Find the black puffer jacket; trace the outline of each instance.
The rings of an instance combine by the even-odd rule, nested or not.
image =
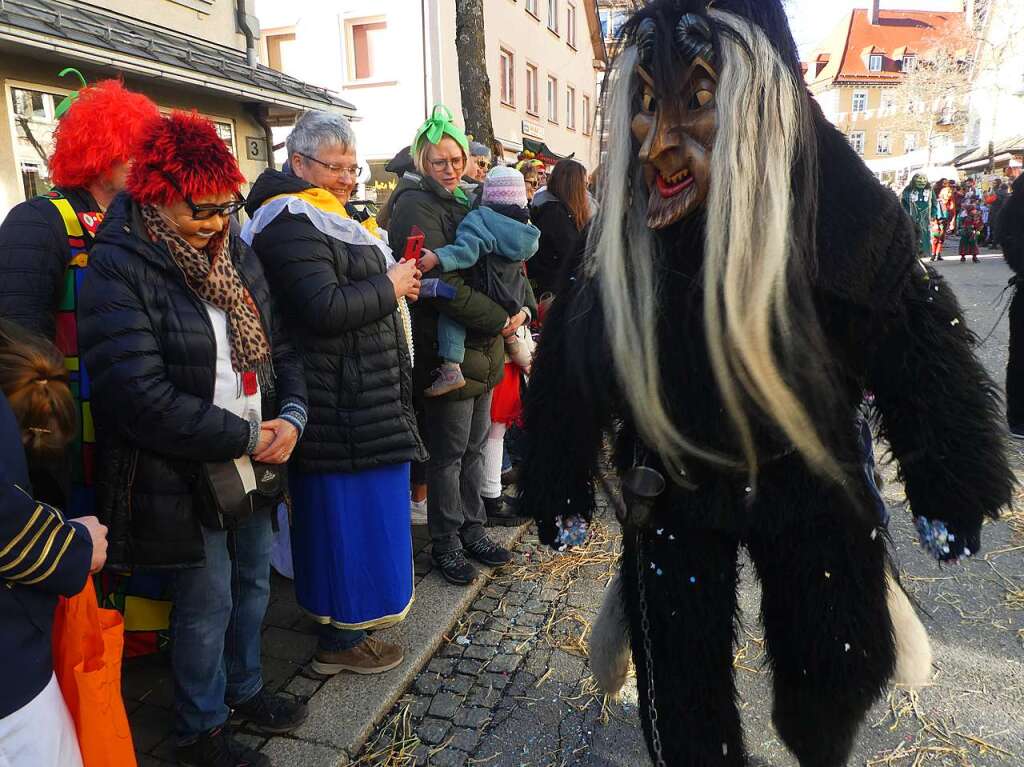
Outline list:
[[[165,246],[150,242],[136,205],[124,193],[114,200],[90,256],[90,265],[80,293],[79,340],[92,381],[91,401],[100,455],[97,470],[97,514],[110,527],[108,559],[109,566],[190,567],[204,564],[203,536],[194,497],[202,462],[226,461],[244,455],[251,432],[247,421],[213,404],[217,351],[213,328],[204,305],[189,288]],[[231,256],[262,317],[271,342],[278,402],[307,403],[302,367],[275,314],[262,268],[254,253],[237,237],[231,236]],[[278,412],[277,403],[264,396],[261,410],[266,421]]]
[[[579,259],[586,241],[586,233],[579,230],[566,204],[549,192],[543,190],[535,196],[530,210],[531,220],[541,231],[538,251],[528,264],[528,276],[535,282],[540,293],[553,292],[557,289],[562,271]]]
[[[318,230],[306,215],[284,211],[253,238],[252,245],[262,262],[288,328],[305,366],[311,405],[306,432],[293,457],[292,465],[306,472],[348,473],[426,458],[412,408],[411,362],[392,282],[387,278],[385,256],[376,246],[347,244]],[[311,189],[309,183],[289,174],[267,169],[257,180],[250,194],[247,209],[251,217],[269,197]]]
[[[64,281],[71,254],[66,227],[57,207],[47,197],[39,196],[21,203],[11,209],[0,225],[0,272],[3,276],[0,286],[0,317],[8,319],[53,341],[56,333],[55,316],[64,291]],[[99,218],[99,206],[86,190],[58,188],[57,192],[64,196],[77,214],[91,214],[93,221]],[[91,246],[92,236],[87,228],[83,227],[83,242],[87,248]]]

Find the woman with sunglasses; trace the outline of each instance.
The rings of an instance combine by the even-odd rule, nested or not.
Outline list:
[[[464,178],[464,180],[473,185],[474,189],[482,183],[492,165],[491,160],[491,151],[484,145],[475,141],[469,141],[469,155],[467,167]]]
[[[268,601],[272,514],[279,498],[254,502],[236,516],[221,514],[208,486],[208,464],[284,464],[306,424],[306,389],[301,364],[281,328],[259,260],[228,224],[244,202],[238,191],[245,178],[211,122],[191,112],[154,119],[146,130],[124,193],[114,199],[90,256],[90,266],[80,294],[79,339],[92,377],[91,403],[100,455],[97,513],[110,529],[108,564],[120,568],[158,568],[174,573],[171,664],[174,677],[178,764],[199,767],[268,766],[269,759],[232,738],[228,724],[232,711],[267,733],[284,733],[297,727],[306,717],[305,705],[265,690],[261,670],[261,628]]]

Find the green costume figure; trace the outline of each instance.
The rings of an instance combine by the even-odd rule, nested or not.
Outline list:
[[[925,175],[917,173],[901,194],[902,206],[914,223],[917,236],[917,254],[919,258],[929,255],[931,251],[930,232],[931,219],[939,217],[939,203]]]

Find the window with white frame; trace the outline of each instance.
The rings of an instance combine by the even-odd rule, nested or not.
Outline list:
[[[226,121],[211,118],[218,135],[224,142],[233,155],[235,153],[235,147],[234,128],[233,123]]]
[[[854,131],[847,134],[848,142],[857,154],[863,155],[864,151],[865,135],[865,131]]]
[[[576,88],[567,84],[566,91],[566,127],[571,130],[576,130]]]
[[[548,16],[547,23],[548,29],[558,34],[558,15],[559,11],[558,6],[558,0],[548,0]]]
[[[526,109],[528,113],[535,115],[539,115],[539,75],[537,66],[532,64],[527,63],[526,68]]]
[[[566,21],[566,38],[567,44],[573,48],[576,48],[576,6],[572,1],[567,2]]]
[[[906,54],[902,60],[901,70],[905,73],[911,72],[915,70],[917,61],[917,56],[913,54]]]
[[[583,133],[586,135],[590,135],[592,131],[592,124],[591,99],[589,95],[584,95],[582,98],[583,124]]]
[[[894,114],[896,110],[896,100],[895,95],[887,94],[882,96],[882,110],[884,114]]]
[[[294,58],[298,49],[295,31],[289,31],[277,32],[263,31],[267,49],[267,65],[280,72],[288,72],[294,70],[296,62]]]
[[[389,63],[394,55],[387,45],[387,22],[382,20],[355,22],[347,25],[348,59],[348,80],[353,81],[386,79],[390,72]]]
[[[877,134],[876,143],[876,154],[891,154],[891,140],[890,133],[886,131],[881,131]]]
[[[54,114],[57,105],[66,97],[62,94],[29,88],[11,86],[10,92],[15,131],[15,161],[22,183],[25,200],[47,192],[52,188],[48,165],[48,161],[53,149],[53,133],[58,121]]]
[[[550,75],[547,79],[547,119],[553,123],[558,123],[558,80]]]
[[[599,9],[599,17],[603,39],[610,40],[617,36],[628,15],[622,10],[606,8]]]
[[[539,14],[538,5],[539,0],[525,0],[525,7],[526,11],[535,17],[539,18]]]
[[[50,122],[54,120],[55,99],[59,100],[64,97],[44,92],[20,88],[11,88],[12,100],[12,107],[15,115],[20,118],[36,122]]]
[[[869,57],[869,71],[874,72],[881,72],[883,65],[883,56],[880,54],[871,54]]]
[[[939,123],[943,125],[952,125],[958,113],[955,96],[949,93],[942,101],[942,106]]]
[[[904,153],[910,153],[916,151],[918,140],[918,135],[913,132],[905,133],[904,142]]]
[[[502,103],[508,106],[515,106],[514,91],[514,54],[506,49],[500,48],[500,99]]]
[[[868,95],[866,91],[855,91],[852,95],[852,106],[851,111],[855,114],[860,114],[867,111],[867,105]]]

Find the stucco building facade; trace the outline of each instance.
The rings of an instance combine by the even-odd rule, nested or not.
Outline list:
[[[872,7],[851,10],[809,56],[806,65],[805,79],[827,118],[845,134],[851,145],[879,177],[900,184],[912,167],[949,165],[964,137],[948,131],[925,131],[907,119],[901,95],[897,92],[905,77],[934,47],[936,42],[964,25],[964,13],[879,9],[878,0],[874,0]]]
[[[383,197],[395,183],[394,177],[382,172],[387,160],[411,141],[416,129],[436,103],[446,104],[461,125],[462,107],[455,40],[455,0],[256,0],[255,7],[262,27],[261,60],[293,76],[336,91],[357,110],[359,118],[355,123],[360,161],[367,165],[367,186]],[[604,66],[605,56],[595,0],[484,0],[485,57],[491,92],[491,116],[496,139],[504,146],[506,161],[514,159],[528,141],[541,142],[559,156],[573,155],[592,167],[597,157],[596,123],[598,74]],[[278,144],[287,132],[275,131]]]
[[[1014,178],[1020,175],[1024,166],[1024,11],[1019,0],[982,0],[971,4],[970,16],[978,41],[972,72],[970,122],[967,141],[972,150],[959,157],[956,163],[962,172],[1004,175]]]

